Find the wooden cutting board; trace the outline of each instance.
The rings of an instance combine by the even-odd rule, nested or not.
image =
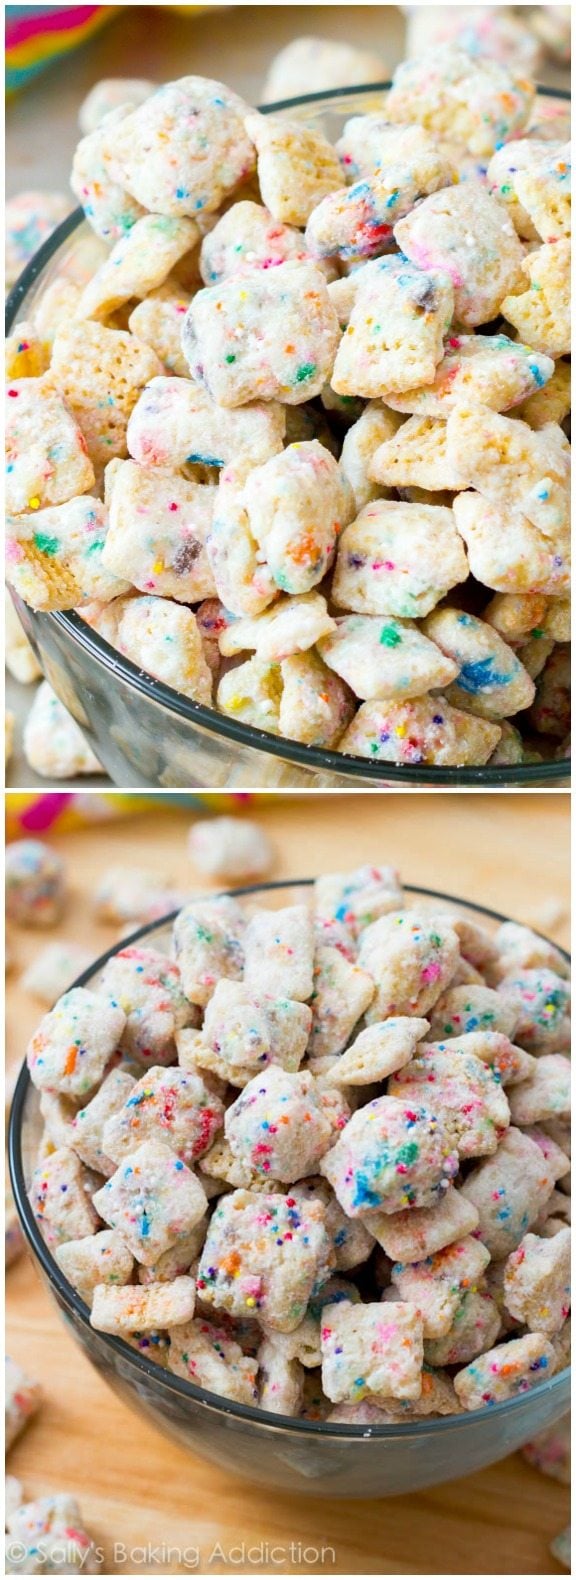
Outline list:
[[[112,1394],[65,1331],[27,1256],[8,1272],[7,1312],[9,1352],[45,1386],[45,1405],[10,1453],[8,1469],[22,1480],[28,1497],[64,1489],[78,1496],[87,1526],[105,1550],[105,1572],[112,1574],[540,1574],[563,1573],[549,1554],[549,1541],[568,1520],[568,1490],[535,1472],[517,1454],[477,1475],[394,1500],[362,1502],[283,1496],[251,1486],[174,1446]],[[280,797],[257,811],[278,852],[274,877],[298,877],[368,861],[392,861],[409,881],[470,897],[551,933],[559,943],[568,940],[568,848],[569,796],[564,794],[376,794]],[[198,886],[184,856],[189,815],[174,811],[56,836],[50,841],[69,862],[71,894],[65,919],[47,938],[76,938],[99,954],[114,941],[114,930],[90,919],[90,892],[104,867],[117,862],[140,865]],[[40,935],[13,929],[15,963],[8,984],[8,1051],[11,1065],[20,1062],[29,1035],[43,1011],[18,987],[18,977],[43,941]]]

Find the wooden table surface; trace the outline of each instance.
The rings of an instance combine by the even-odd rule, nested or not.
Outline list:
[[[527,1466],[517,1454],[471,1477],[390,1501],[365,1502],[284,1497],[255,1488],[173,1446],[111,1393],[66,1332],[26,1256],[9,1272],[7,1303],[10,1354],[44,1384],[45,1405],[11,1451],[8,1469],[23,1480],[27,1496],[65,1489],[77,1495],[88,1527],[106,1551],[106,1573],[185,1574],[277,1573],[430,1574],[560,1574],[547,1545],[568,1519],[566,1490]],[[409,881],[468,897],[551,932],[559,943],[568,940],[568,794],[283,796],[256,809],[278,852],[274,877],[298,877],[368,861],[392,861]],[[190,813],[169,811],[51,837],[51,844],[69,860],[71,895],[63,924],[44,938],[72,937],[101,953],[114,939],[114,930],[90,919],[90,888],[106,866],[118,862],[144,866],[198,886],[183,854]],[[40,935],[13,929],[15,963],[8,987],[8,1043],[10,1064],[17,1064],[42,1011],[18,987],[18,977],[43,941]],[[242,1562],[234,1547],[265,1542],[287,1550],[292,1542],[313,1549],[334,1547],[336,1562],[292,1559],[258,1563],[253,1552]],[[162,1551],[162,1544],[182,1551],[182,1562]],[[125,1562],[113,1543],[123,1543],[132,1554]],[[210,1557],[217,1542],[229,1558]],[[149,1543],[158,1551],[143,1557]],[[555,912],[555,925],[543,924]]]

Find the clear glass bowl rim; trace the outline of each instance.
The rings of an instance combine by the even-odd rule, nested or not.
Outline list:
[[[216,1413],[234,1416],[245,1422],[291,1432],[295,1435],[352,1440],[371,1439],[384,1440],[413,1435],[430,1434],[450,1428],[457,1431],[486,1419],[486,1409],[431,1420],[415,1418],[393,1425],[358,1425],[309,1421],[271,1413],[254,1406],[243,1405],[206,1390],[157,1365],[114,1336],[100,1333],[100,1337],[124,1363],[130,1360],[135,1370],[180,1396],[201,1404]],[[21,1134],[27,1097],[33,1085],[25,1062],[18,1077],[10,1112],[8,1146],[11,1185],[22,1228],[34,1254],[57,1293],[58,1303],[72,1310],[76,1319],[94,1335],[88,1307],[64,1276],[43,1239],[29,1203],[21,1149]],[[147,924],[107,950],[76,978],[71,987],[81,987],[90,983],[112,955],[168,926],[179,912],[175,911],[151,924]],[[504,914],[461,897],[405,883],[404,892],[464,907],[501,924],[510,920]],[[489,1407],[490,1417],[520,1408],[526,1401],[550,1392],[571,1370],[567,1367],[525,1394]],[[314,878],[303,878],[250,885],[220,892],[242,897],[313,886]],[[554,945],[569,965],[571,956],[561,945]],[[536,933],[538,937],[550,942],[544,934]]]
[[[240,745],[324,774],[373,782],[375,788],[413,785],[434,787],[451,786],[482,788],[489,786],[519,788],[563,781],[570,777],[570,759],[552,759],[537,763],[460,768],[429,765],[403,765],[381,762],[295,742],[232,719],[190,699],[140,669],[117,651],[73,611],[45,613],[43,618],[58,623],[67,639],[77,644],[100,665],[112,674],[120,672],[127,684],[170,712],[221,738],[229,739]],[[17,320],[20,307],[40,274],[84,220],[83,209],[78,208],[56,229],[27,265],[6,300],[6,329],[8,333]],[[386,91],[392,84],[388,81],[300,96],[261,106],[261,113],[266,114],[318,104],[328,105],[344,99]],[[570,102],[569,90],[538,85],[536,91],[540,95]]]

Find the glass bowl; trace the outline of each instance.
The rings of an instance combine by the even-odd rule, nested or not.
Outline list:
[[[24,1065],[19,1075],[10,1116],[9,1147],[12,1188],[22,1226],[37,1267],[73,1338],[116,1393],[162,1432],[194,1453],[258,1484],[295,1494],[373,1498],[411,1491],[471,1473],[506,1456],[559,1419],[570,1406],[570,1372],[568,1368],[514,1400],[460,1416],[415,1420],[394,1425],[354,1426],[282,1417],[222,1398],[170,1373],[121,1341],[90,1327],[88,1307],[66,1280],[41,1235],[27,1196],[42,1124],[38,1094]],[[495,912],[435,891],[406,886],[407,904],[429,909],[447,905],[493,932],[506,918]],[[251,886],[230,892],[248,897],[247,905],[277,909],[280,905],[308,902],[312,880]],[[172,917],[139,930],[121,945],[144,939],[169,952]],[[121,947],[118,943],[78,978],[74,986],[96,985],[105,961]]]
[[[236,721],[188,699],[122,657],[74,612],[37,613],[13,596],[18,613],[48,681],[79,724],[113,783],[121,787],[162,788],[330,788],[375,787],[558,787],[569,783],[570,760],[551,759],[538,763],[463,768],[384,764],[290,741]],[[55,277],[65,274],[88,279],[105,251],[77,209],[56,230],[25,269],[7,301],[7,327],[33,314],[35,303]],[[305,120],[335,140],[348,116],[381,108],[389,82],[304,96],[264,106],[262,111]],[[538,88],[544,98],[570,100],[564,89]]]

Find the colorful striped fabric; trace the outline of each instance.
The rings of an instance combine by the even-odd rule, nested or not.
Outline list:
[[[6,10],[6,82],[7,92],[15,92],[57,59],[91,38],[97,30],[110,20],[119,7],[95,5],[77,6],[49,6],[7,5]]]
[[[48,793],[10,792],[6,797],[6,836],[8,840],[25,836],[43,837],[52,830],[61,831],[146,812],[153,808],[169,811],[174,808],[213,813],[233,812],[253,803],[256,798],[252,792],[225,793],[178,793],[160,794],[87,791],[89,792],[52,792]],[[272,799],[272,795],[258,795],[259,801]]]
[[[5,47],[7,92],[12,93],[21,88],[54,62],[87,41],[123,7],[114,5],[52,6],[7,5],[6,10],[6,38]],[[205,5],[180,6],[165,7],[183,14],[193,14],[213,8]]]

